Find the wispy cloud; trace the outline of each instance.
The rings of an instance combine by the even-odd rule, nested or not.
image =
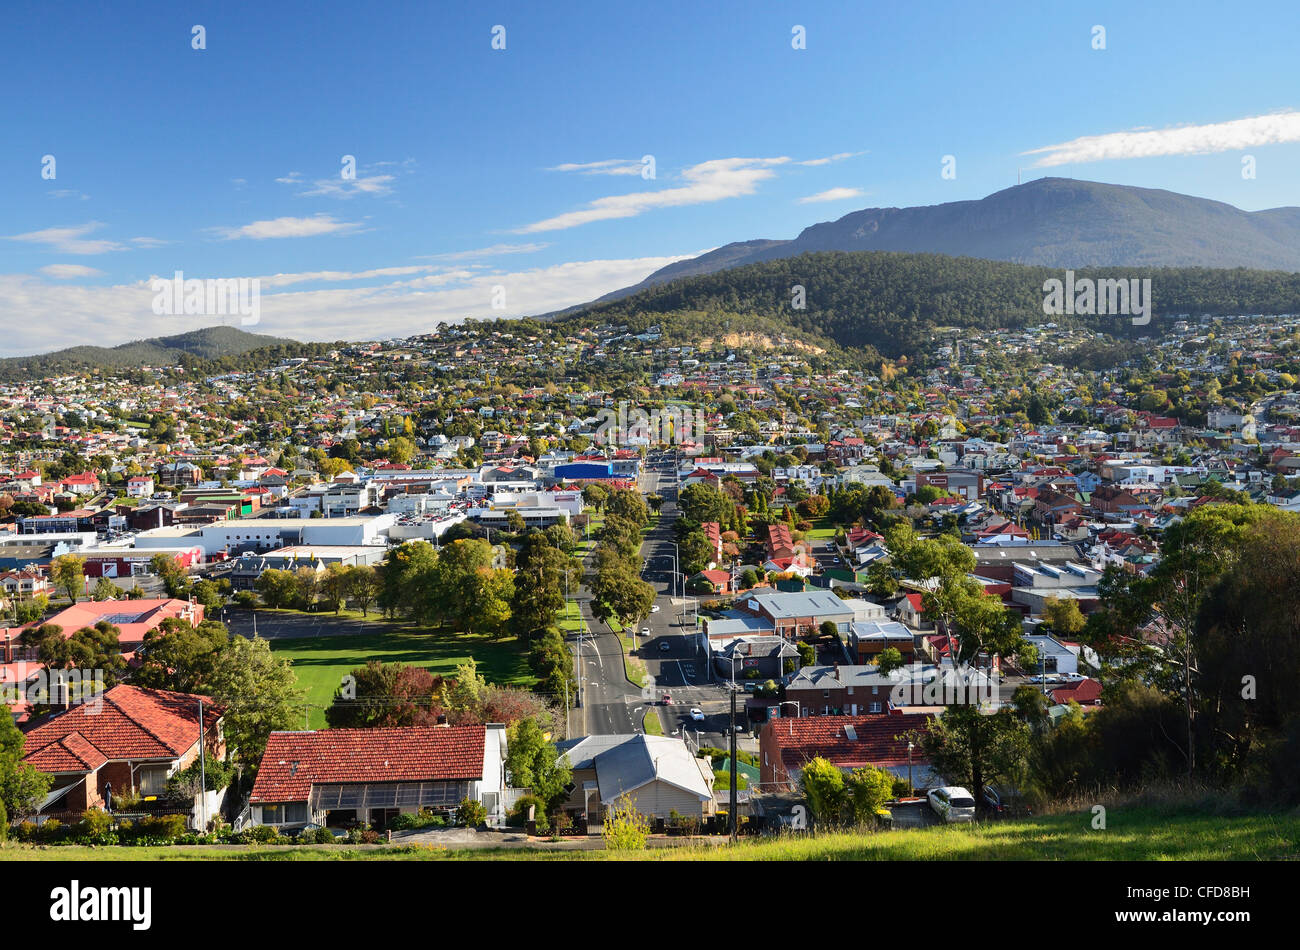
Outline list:
[[[1189,125],[1160,129],[1139,129],[1082,137],[1020,153],[1024,155],[1042,155],[1031,167],[1049,167],[1072,163],[1177,155],[1205,154],[1300,141],[1300,112],[1289,111],[1202,125]]]
[[[299,196],[319,196],[349,198],[359,195],[367,195],[380,196],[389,194],[393,191],[391,184],[396,178],[391,175],[378,175],[369,177],[360,177],[351,179],[329,178],[316,180],[309,190],[299,192]]]
[[[630,175],[639,175],[643,167],[641,160],[631,159],[611,159],[585,163],[566,163],[548,168],[547,171],[574,172],[589,175],[609,175],[613,176]]]
[[[54,264],[40,268],[40,272],[52,278],[62,280],[75,279],[87,277],[101,276],[103,272],[97,269],[83,265],[71,264]]]
[[[47,193],[49,198],[60,199],[71,199],[88,200],[90,196],[78,190],[72,189],[54,189]]]
[[[430,255],[420,255],[421,259],[448,261],[472,260],[487,257],[532,253],[550,247],[549,243],[543,242],[531,242],[520,244],[499,243],[483,248]]]
[[[105,239],[86,240],[85,236],[104,226],[101,222],[93,221],[77,226],[49,228],[5,237],[9,240],[44,245],[62,253],[84,255],[94,255],[126,249],[123,244]]]
[[[802,166],[821,166],[837,162],[864,154],[864,150],[857,152],[847,152],[837,153],[830,156],[802,161],[795,163]]]
[[[397,277],[414,275],[432,270],[432,265],[411,265],[405,266],[372,269],[364,271],[321,271],[273,275],[260,277],[261,286],[271,289],[278,287],[310,282],[327,282],[331,283],[368,280],[383,277]]]
[[[774,167],[791,162],[788,157],[772,158],[730,158],[707,161],[687,168],[680,175],[688,184],[679,187],[640,191],[596,199],[583,208],[529,224],[513,231],[522,234],[568,229],[592,222],[637,216],[652,209],[700,204],[753,194],[759,183],[775,176]]]
[[[835,201],[858,197],[864,194],[863,189],[852,187],[837,187],[798,199],[799,203],[803,204]]]
[[[361,223],[341,221],[328,214],[320,214],[310,217],[286,217],[257,221],[235,228],[219,228],[209,229],[228,240],[248,238],[257,240],[283,238],[307,237],[352,232],[362,228]]]

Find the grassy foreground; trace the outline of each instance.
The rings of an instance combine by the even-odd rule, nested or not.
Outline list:
[[[925,861],[944,860],[1150,860],[1216,861],[1233,860],[1300,860],[1300,814],[1249,814],[1229,817],[1182,812],[1156,807],[1128,807],[1109,810],[1106,830],[1093,830],[1091,812],[1056,815],[967,826],[747,840],[734,847],[719,842],[627,852],[545,850],[541,843],[525,849],[440,847],[426,845],[350,846],[271,846],[105,847],[0,845],[0,860],[227,860],[238,861],[353,860],[654,860],[666,861],[785,860],[833,861],[838,860]]]

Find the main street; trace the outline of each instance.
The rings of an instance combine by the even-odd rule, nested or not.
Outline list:
[[[624,734],[644,731],[642,721],[648,703],[660,719],[665,735],[687,733],[692,740],[715,746],[725,742],[729,705],[726,692],[718,685],[711,684],[706,658],[697,636],[692,598],[680,596],[685,580],[677,572],[674,525],[678,517],[675,456],[672,452],[648,455],[639,485],[646,495],[657,494],[664,499],[659,519],[645,537],[641,553],[645,566],[644,578],[657,588],[656,607],[636,631],[637,654],[652,678],[651,686],[643,691],[626,680],[621,645],[603,622],[595,620],[590,613],[590,595],[584,588],[576,598],[591,634],[582,638],[580,674],[584,681],[584,702],[571,723],[571,734]],[[704,722],[691,721],[691,707],[700,707],[706,718]],[[672,705],[661,704],[665,692],[672,696]],[[641,636],[641,627],[649,629],[649,636]],[[577,636],[571,640],[577,653]]]

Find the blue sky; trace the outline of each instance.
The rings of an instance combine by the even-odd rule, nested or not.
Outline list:
[[[979,198],[1026,178],[1049,174],[1176,190],[1254,209],[1300,204],[1300,72],[1294,68],[1297,4],[990,3],[698,4],[318,3],[136,3],[118,10],[53,2],[8,4],[0,50],[5,142],[0,154],[0,304],[12,321],[0,354],[32,353],[84,342],[108,344],[240,319],[153,313],[151,277],[260,278],[259,332],[309,339],[366,339],[425,331],[438,320],[545,312],[638,281],[660,265],[734,240],[793,237],[805,226],[863,208]],[[341,178],[344,155],[356,157],[356,178]],[[940,177],[945,154],[956,158],[956,178]],[[206,50],[191,48],[195,24],[204,26]],[[806,30],[806,49],[791,48],[795,25]],[[505,50],[491,48],[496,25],[505,26]],[[1255,156],[1256,178],[1241,177],[1246,154]],[[54,156],[55,179],[41,177],[46,155]],[[645,155],[654,156],[655,178],[641,176]],[[1105,27],[1105,49],[1092,48],[1097,25]]]

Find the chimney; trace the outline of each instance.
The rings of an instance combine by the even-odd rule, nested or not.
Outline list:
[[[839,664],[837,660],[834,664],[834,677],[838,682],[840,679],[840,675]]]

